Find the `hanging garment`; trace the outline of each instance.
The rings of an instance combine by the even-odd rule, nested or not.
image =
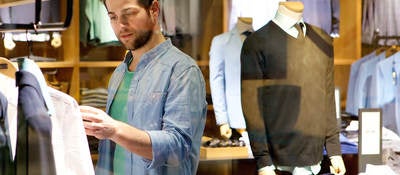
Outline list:
[[[199,20],[200,6],[201,1],[197,0],[184,0],[186,1],[178,0],[160,0],[160,22],[162,30],[165,35],[172,36],[178,34],[182,34],[197,35],[199,32],[200,18]]]
[[[0,91],[0,174],[9,175],[14,175],[15,173],[15,168],[13,163],[12,156],[10,141],[8,133],[7,122],[7,108],[8,104],[7,99]]]
[[[359,69],[361,65],[361,64],[370,59],[374,59],[376,57],[376,53],[375,51],[359,59],[355,62],[351,64],[349,81],[348,82],[347,94],[346,101],[346,112],[351,114],[354,115],[358,115],[358,109],[355,105],[354,103],[355,83],[357,80],[359,76]]]
[[[397,93],[397,89],[400,85],[399,79],[400,65],[400,52],[395,54],[388,58],[381,61],[376,65],[375,69],[371,71],[372,73],[369,97],[370,100],[368,102],[371,108],[382,108],[382,122],[383,126],[387,128],[400,135],[400,116],[396,115],[396,101],[399,101],[396,99],[399,95]]]
[[[78,104],[75,99],[68,95],[64,93],[53,88],[49,88],[49,93],[54,104],[55,108],[56,115],[52,119],[53,123],[57,123],[61,131],[61,135],[58,141],[62,141],[62,146],[64,154],[65,171],[66,172],[62,174],[71,175],[94,175],[94,169],[89,148],[86,134],[84,129],[82,117],[81,117]]]
[[[84,129],[82,119],[79,111],[79,107],[75,99],[68,95],[52,88],[48,87],[48,92],[55,108],[55,115],[50,117],[52,124],[52,142],[57,174],[60,175],[79,175],[83,174],[88,175],[93,175],[94,173],[93,163],[91,157],[87,139]],[[0,91],[7,95],[8,103],[8,119],[11,144],[13,155],[15,155],[17,122],[17,107],[18,89],[15,85],[15,80],[0,74]]]
[[[107,11],[102,1],[96,0],[85,0],[83,1],[79,1],[80,5],[80,41],[84,44],[102,45],[107,44],[118,44],[119,42],[113,31]]]
[[[35,22],[35,3],[27,3],[29,4],[18,5],[10,7],[4,7],[0,8],[0,19],[2,23],[25,24],[29,24]],[[40,19],[42,23],[49,23],[60,22],[60,0],[48,0],[46,1],[42,1],[41,4],[41,10]]]
[[[358,109],[365,108],[371,108],[371,97],[370,93],[371,91],[370,89],[372,85],[372,77],[376,68],[377,64],[381,61],[385,59],[385,52],[384,52],[380,54],[363,62],[360,66],[358,72],[358,76],[355,82],[354,83],[354,92],[352,102],[354,111],[351,111],[356,115],[358,115]]]
[[[17,172],[18,175],[52,175],[56,174],[53,152],[53,148],[51,142],[51,133],[52,127],[50,118],[49,118],[43,96],[38,83],[34,75],[25,71],[18,71],[16,74],[16,82],[19,88],[18,103],[18,116],[17,135],[16,156],[15,160]]]
[[[400,32],[400,21],[398,17],[399,15],[400,1],[396,0],[364,0],[363,8],[362,29],[362,42],[368,44],[391,45],[395,44],[399,46],[398,40],[383,40],[377,42],[379,43],[374,43],[374,38],[376,35],[383,36],[398,36]],[[377,34],[374,32],[378,32]]]
[[[340,5],[339,0],[300,0],[303,2],[304,6],[303,17],[305,22],[318,27],[322,29],[328,34],[332,36],[335,35],[339,35]],[[299,1],[297,0],[287,0],[290,1]]]

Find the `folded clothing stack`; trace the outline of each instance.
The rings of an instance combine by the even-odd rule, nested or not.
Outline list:
[[[214,138],[210,140],[203,143],[203,146],[206,147],[242,147],[246,146],[245,142],[243,140],[235,139],[222,139]]]
[[[106,106],[107,100],[107,96],[108,94],[107,89],[103,88],[96,88],[92,89],[86,88],[82,88],[81,91],[81,97],[80,104],[83,105],[95,107],[100,108],[105,108]]]

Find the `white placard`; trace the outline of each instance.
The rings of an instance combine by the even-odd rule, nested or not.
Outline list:
[[[362,115],[361,132],[362,132],[361,136],[362,136],[361,142],[362,146],[361,154],[366,155],[373,155],[380,154],[380,139],[381,134],[380,121],[380,112],[363,112]]]

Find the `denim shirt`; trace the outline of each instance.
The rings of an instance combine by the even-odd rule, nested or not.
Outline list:
[[[153,159],[149,160],[130,152],[127,152],[126,166],[125,164],[127,174],[155,175],[161,174],[166,175],[187,175],[196,173],[199,160],[199,151],[203,132],[205,125],[207,105],[205,97],[205,82],[202,73],[192,58],[191,58],[172,45],[170,40],[168,39],[142,56],[137,67],[129,89],[127,105],[129,105],[127,110],[128,116],[128,124],[139,129],[143,130],[149,134],[151,140]],[[100,140],[99,151],[99,158],[96,170],[96,174],[112,174],[112,163],[115,144],[111,140]],[[108,89],[109,94],[106,109],[108,113],[114,97],[114,96],[123,78],[127,66],[132,58],[132,56],[129,51],[124,62],[118,66],[111,77]]]

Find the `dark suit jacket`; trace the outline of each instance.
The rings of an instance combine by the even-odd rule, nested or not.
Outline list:
[[[16,83],[19,88],[18,103],[17,140],[16,153],[16,169],[18,175],[55,175],[55,164],[51,139],[52,127],[51,122],[40,87],[36,78],[32,73],[21,70],[16,73]]]

